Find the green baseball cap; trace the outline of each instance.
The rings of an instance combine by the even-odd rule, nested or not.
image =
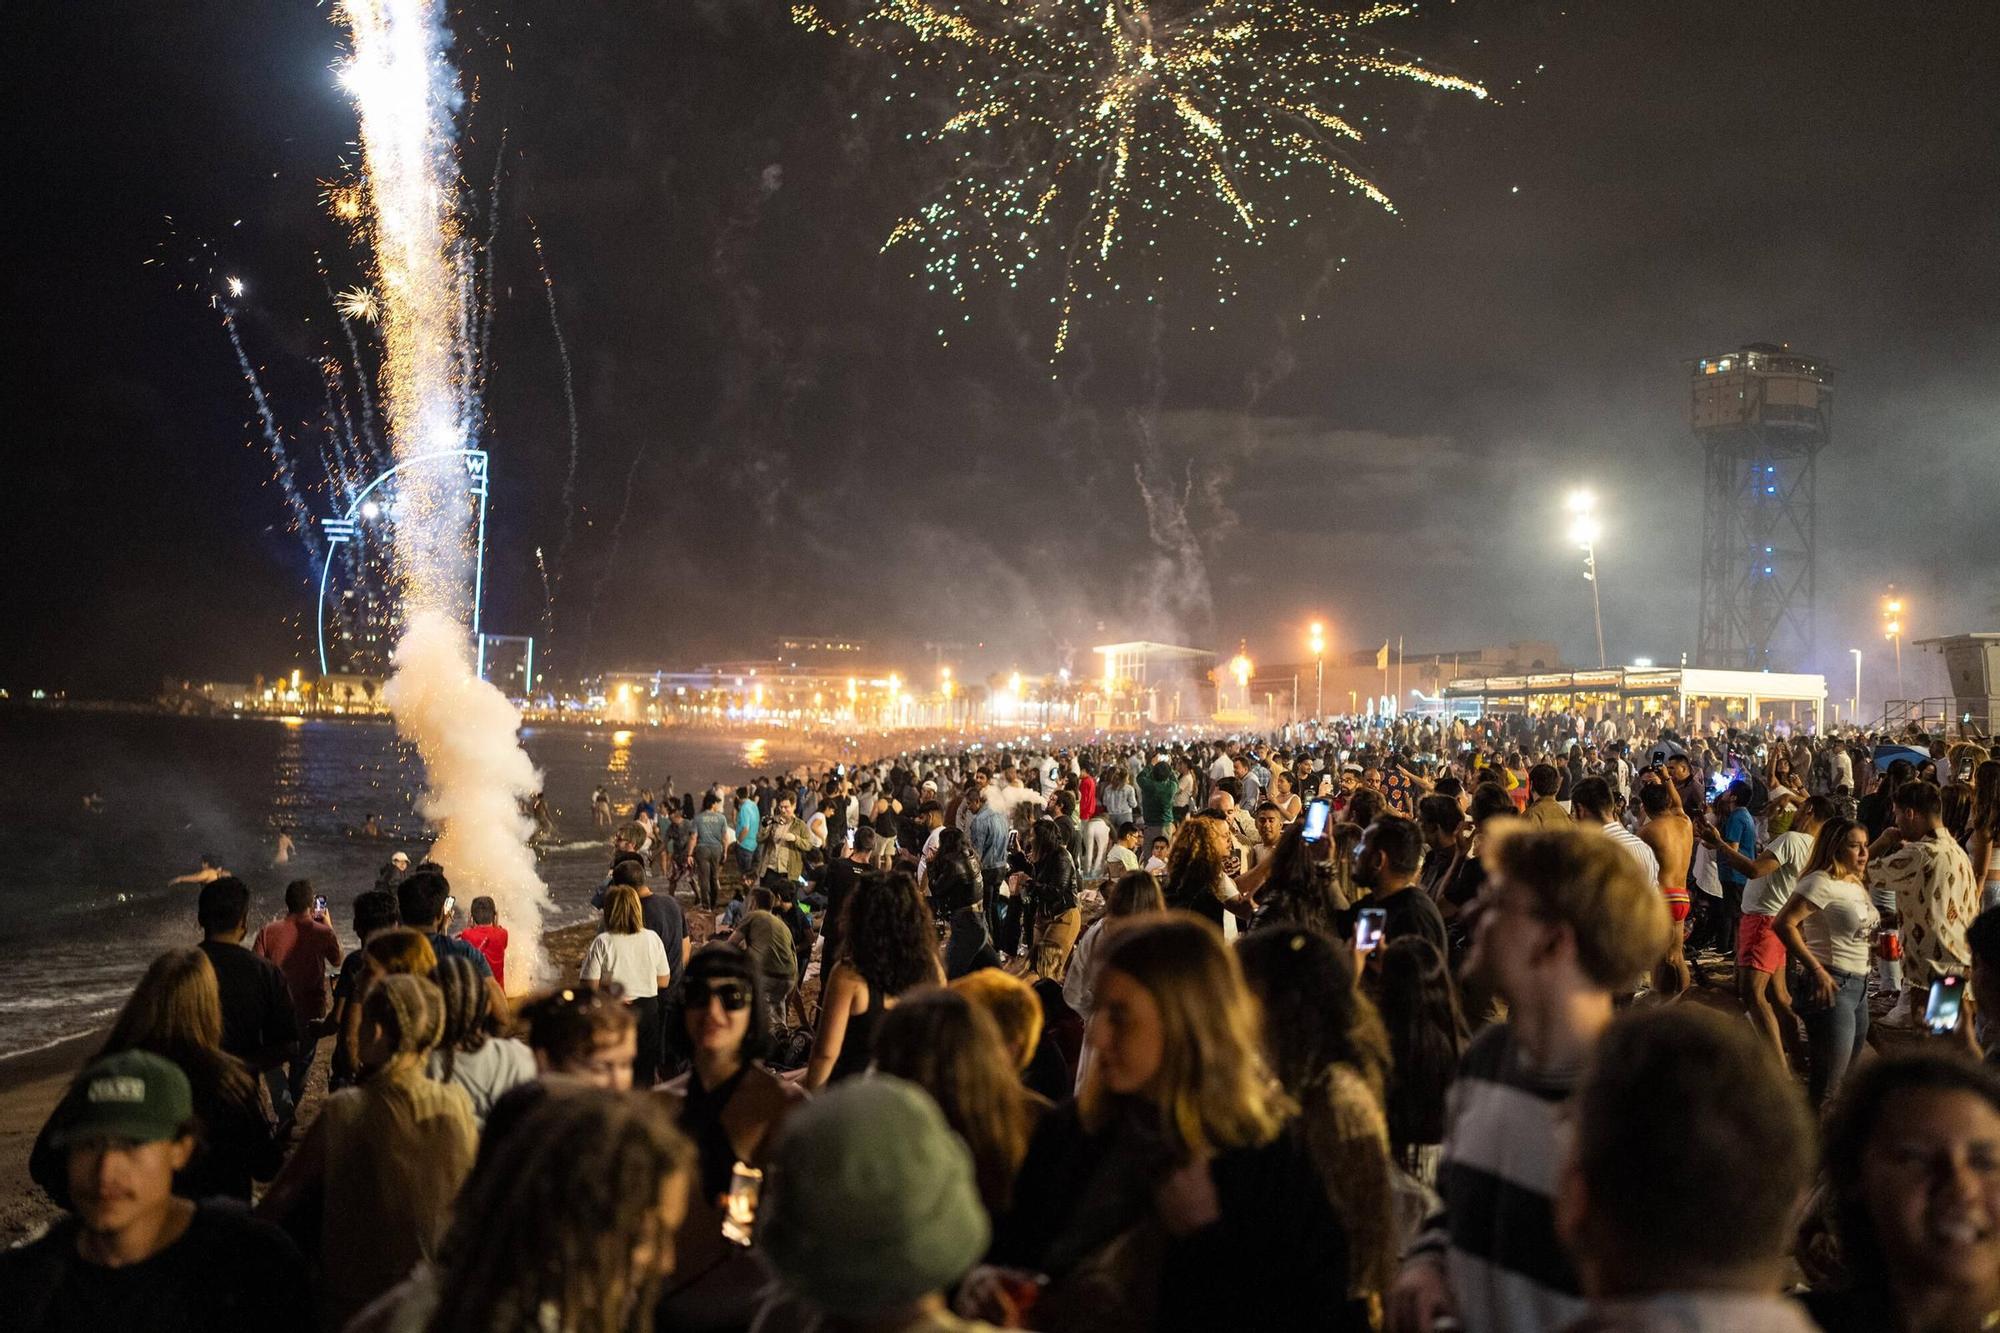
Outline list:
[[[977,1191],[971,1155],[927,1092],[898,1078],[874,1075],[844,1082],[791,1114],[776,1148],[757,1220],[757,1241],[782,1285],[806,1302],[836,1316],[861,1316],[891,1309],[955,1284],[980,1259],[990,1241],[990,1225]]]
[[[137,1143],[165,1141],[179,1137],[193,1118],[191,1087],[185,1074],[174,1062],[148,1051],[130,1050],[103,1057],[86,1068],[74,1093],[74,1114],[51,1138],[56,1147],[95,1138],[119,1139]]]

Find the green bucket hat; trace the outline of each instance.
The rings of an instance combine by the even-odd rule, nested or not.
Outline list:
[[[147,1051],[131,1050],[106,1056],[87,1067],[80,1079],[76,1113],[51,1138],[56,1147],[94,1138],[119,1139],[139,1143],[177,1139],[193,1118],[191,1090],[186,1074],[172,1061]]]
[[[776,1148],[759,1213],[756,1239],[783,1285],[806,1303],[835,1316],[856,1317],[894,1308],[955,1283],[981,1258],[990,1240],[990,1225],[978,1196],[971,1155],[927,1093],[912,1083],[885,1076],[872,1076],[843,1084],[792,1113]]]

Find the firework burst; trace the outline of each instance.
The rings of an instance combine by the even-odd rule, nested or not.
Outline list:
[[[917,137],[948,158],[950,177],[923,205],[894,225],[882,248],[916,251],[929,288],[963,300],[972,288],[996,281],[1018,288],[1033,269],[1059,267],[1053,351],[1064,351],[1079,304],[1126,288],[1127,255],[1159,285],[1158,251],[1169,227],[1201,225],[1230,245],[1259,245],[1313,217],[1329,202],[1352,197],[1394,213],[1392,201],[1352,161],[1352,150],[1376,127],[1372,99],[1383,86],[1402,81],[1486,99],[1486,89],[1373,40],[1375,25],[1411,14],[1411,4],[1381,4],[1350,12],[1332,12],[1305,0],[955,0],[863,0],[857,16],[843,20],[804,0],[791,9],[796,24],[896,58],[915,77],[898,81],[888,100],[945,98],[949,112]],[[1231,264],[1219,246],[1213,268],[1226,288]]]
[[[335,306],[342,318],[372,323],[379,319],[380,309],[379,301],[373,292],[363,287],[355,286],[342,291],[335,299]]]

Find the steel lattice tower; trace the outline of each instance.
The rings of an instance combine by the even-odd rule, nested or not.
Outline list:
[[[1697,664],[1706,667],[1778,671],[1803,669],[1811,663],[1814,646],[1816,471],[1818,453],[1830,442],[1832,368],[1781,346],[1753,343],[1734,353],[1687,363],[1691,376],[1690,425],[1704,452],[1702,577]]]

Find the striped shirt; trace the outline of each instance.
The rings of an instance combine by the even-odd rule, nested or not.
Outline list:
[[[1526,1069],[1509,1025],[1498,1023],[1481,1034],[1467,1050],[1451,1093],[1437,1186],[1443,1208],[1428,1219],[1410,1254],[1414,1261],[1442,1262],[1463,1327],[1482,1333],[1537,1333],[1562,1327],[1585,1312],[1579,1281],[1556,1235],[1552,1197],[1567,1131],[1566,1106],[1583,1068]]]

